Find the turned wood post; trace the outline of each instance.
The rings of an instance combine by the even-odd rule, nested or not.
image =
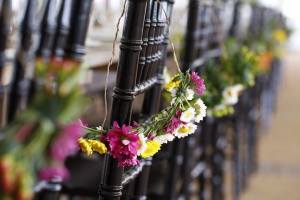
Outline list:
[[[14,65],[13,73],[11,82],[10,87],[9,101],[8,110],[8,115],[7,119],[10,123],[14,118],[18,110],[22,107],[26,106],[27,103],[26,96],[28,93],[29,83],[28,79],[32,78],[34,66],[33,65],[33,60],[34,52],[32,51],[34,39],[34,35],[37,31],[36,16],[36,12],[37,0],[28,0],[27,6],[23,20],[21,24],[20,33],[20,43],[17,52],[16,59]],[[29,77],[25,77],[26,70]]]
[[[86,51],[85,48],[85,42],[89,23],[90,17],[91,8],[93,0],[73,0],[72,13],[71,17],[70,28],[65,49],[65,58],[71,59],[77,61],[81,61],[82,57],[84,56]],[[65,24],[60,27],[66,28],[67,27],[66,23],[62,22]],[[62,16],[64,21],[64,17],[69,18],[66,16]],[[63,7],[67,10],[70,8],[68,8]],[[65,2],[68,3],[70,2]],[[56,41],[59,42],[61,41]]]
[[[47,0],[43,18],[42,19],[40,31],[40,39],[38,47],[36,54],[37,57],[41,57],[46,60],[48,60],[51,55],[51,51],[53,44],[56,28],[56,0]]]
[[[193,62],[195,58],[195,54],[197,53],[197,41],[202,38],[198,37],[200,36],[202,30],[199,27],[201,21],[200,12],[201,11],[200,0],[190,0],[189,2],[188,13],[187,26],[185,36],[184,49],[182,57],[182,64],[181,69],[185,71],[189,69],[190,69],[191,66],[190,66]]]
[[[115,120],[120,124],[126,123],[127,124],[131,122],[132,105],[134,98],[134,89],[136,82],[136,77],[140,53],[142,49],[143,39],[142,41],[145,14],[146,10],[147,0],[128,0],[128,4],[121,42],[116,85],[114,89],[111,119],[111,125]],[[110,156],[106,154],[103,180],[100,186],[100,195],[99,199],[104,200],[119,200],[122,194],[122,175],[124,170],[122,167],[118,167],[117,161]]]
[[[234,5],[233,17],[231,25],[229,31],[229,36],[233,36],[231,37],[237,36],[238,32],[238,29],[240,21],[241,13],[240,14],[240,9],[242,5],[242,2],[239,0],[237,0]]]
[[[56,58],[63,58],[64,54],[64,47],[66,46],[67,38],[69,33],[71,17],[72,5],[73,0],[63,0],[61,5],[59,13],[57,19],[57,27],[54,40],[53,43],[52,52],[52,56]]]

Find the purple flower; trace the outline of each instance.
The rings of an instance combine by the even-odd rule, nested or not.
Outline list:
[[[204,81],[197,73],[193,71],[190,78],[193,83],[194,83],[195,87],[195,92],[199,95],[203,95],[206,88],[205,85]]]
[[[78,146],[77,141],[80,137],[84,135],[84,129],[83,129],[81,121],[77,121],[69,124],[64,127],[55,139],[50,148],[50,155],[54,160],[63,162],[66,158],[66,157],[75,153],[79,150]]]
[[[54,178],[58,178],[58,177],[64,180],[68,179],[69,175],[69,173],[67,169],[63,167],[47,167],[40,169],[38,173],[38,176],[40,180],[44,180],[49,181]]]
[[[119,167],[127,167],[136,165],[140,162],[137,159],[137,149],[138,149],[140,145],[139,141],[138,132],[133,130],[131,126],[126,126],[124,123],[121,128],[116,121],[113,124],[113,129],[112,129],[108,132],[106,136],[103,137],[103,141],[107,142],[109,147],[109,151],[113,158],[117,160],[118,162]]]

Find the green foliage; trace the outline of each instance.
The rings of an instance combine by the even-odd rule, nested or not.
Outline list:
[[[257,68],[257,57],[255,53],[249,50],[246,46],[242,45],[232,38],[229,38],[224,45],[224,52],[220,60],[216,61],[211,60],[206,64],[202,73],[202,77],[204,78],[206,85],[206,92],[203,98],[205,103],[209,109],[210,114],[216,117],[220,117],[232,114],[234,111],[233,105],[226,105],[224,101],[224,97],[223,93],[226,88],[236,85],[242,85],[244,88],[251,87],[255,84],[255,77],[258,71]]]
[[[247,87],[252,87],[255,83],[255,77],[257,73],[257,58],[256,54],[247,47],[238,43],[234,38],[230,38],[225,42],[224,49],[224,53],[222,59],[222,67],[223,67],[222,71],[226,77],[225,77],[229,85],[241,84]]]
[[[215,62],[211,60],[205,65],[204,70],[201,75],[202,77],[205,81],[206,87],[206,91],[203,97],[203,100],[206,106],[210,109],[211,109],[215,106],[220,104],[222,101],[222,92],[228,84],[227,79],[226,81],[224,74],[220,71],[222,70],[220,66]]]

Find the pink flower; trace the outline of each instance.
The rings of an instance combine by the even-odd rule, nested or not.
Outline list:
[[[52,144],[50,148],[50,155],[54,160],[63,162],[66,158],[66,157],[75,153],[79,150],[78,146],[77,141],[80,137],[84,135],[84,129],[83,129],[81,121],[77,121],[69,124],[64,127],[55,139]]]
[[[192,79],[190,80],[194,83],[195,87],[195,92],[199,95],[203,95],[204,92],[206,88],[205,85],[204,81],[197,73],[193,71],[190,78]]]
[[[178,127],[179,127],[180,123],[181,125],[182,123],[175,115],[168,124],[164,127],[164,131],[167,133],[173,133],[174,130]]]
[[[67,169],[63,167],[47,167],[40,169],[38,173],[38,176],[40,180],[44,180],[49,181],[54,178],[58,178],[58,177],[64,180],[68,179],[69,175],[69,173]]]
[[[138,132],[132,130],[132,126],[127,126],[123,124],[121,129],[120,127],[116,121],[113,124],[113,129],[108,132],[106,136],[103,137],[103,140],[108,143],[109,147],[109,151],[113,158],[117,160],[118,162],[119,167],[127,167],[136,165],[140,162],[137,159],[137,150],[139,147],[139,141]]]
[[[153,134],[152,132],[148,134],[147,137],[148,140],[153,140],[155,138],[155,134]]]

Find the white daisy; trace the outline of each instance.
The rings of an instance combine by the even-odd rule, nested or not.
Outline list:
[[[192,100],[194,96],[194,91],[191,89],[187,89],[186,92],[186,99],[188,100]]]
[[[194,121],[195,115],[195,109],[192,107],[191,107],[186,110],[187,111],[182,112],[180,119],[183,123],[184,122],[188,123],[192,121],[193,119]]]
[[[223,92],[223,94],[224,104],[229,105],[235,105],[238,101],[238,99],[239,95],[244,88],[245,87],[241,84],[235,84],[237,85],[230,86],[226,88]]]
[[[233,90],[235,90],[238,94],[239,96],[240,92],[242,92],[244,90],[244,86],[241,84],[237,84],[233,86]]]
[[[189,124],[182,124],[174,131],[174,135],[179,138],[182,138],[194,133],[196,131],[197,127],[198,126],[192,123],[187,123]]]
[[[232,86],[226,88],[225,89],[222,94],[223,98],[223,101],[225,105],[233,105],[237,103],[238,101],[238,93],[236,89]]]
[[[137,151],[137,155],[140,155],[146,150],[147,146],[146,141],[146,137],[142,134],[137,135],[139,136],[140,145]]]
[[[206,106],[202,100],[203,99],[198,99],[195,103],[195,104],[198,108],[199,111],[195,118],[195,121],[198,123],[203,120],[203,119],[206,115],[206,111],[207,107]]]
[[[175,137],[173,134],[163,134],[165,135],[161,135],[154,137],[156,138],[152,139],[160,143],[161,144],[163,144],[173,141]]]

